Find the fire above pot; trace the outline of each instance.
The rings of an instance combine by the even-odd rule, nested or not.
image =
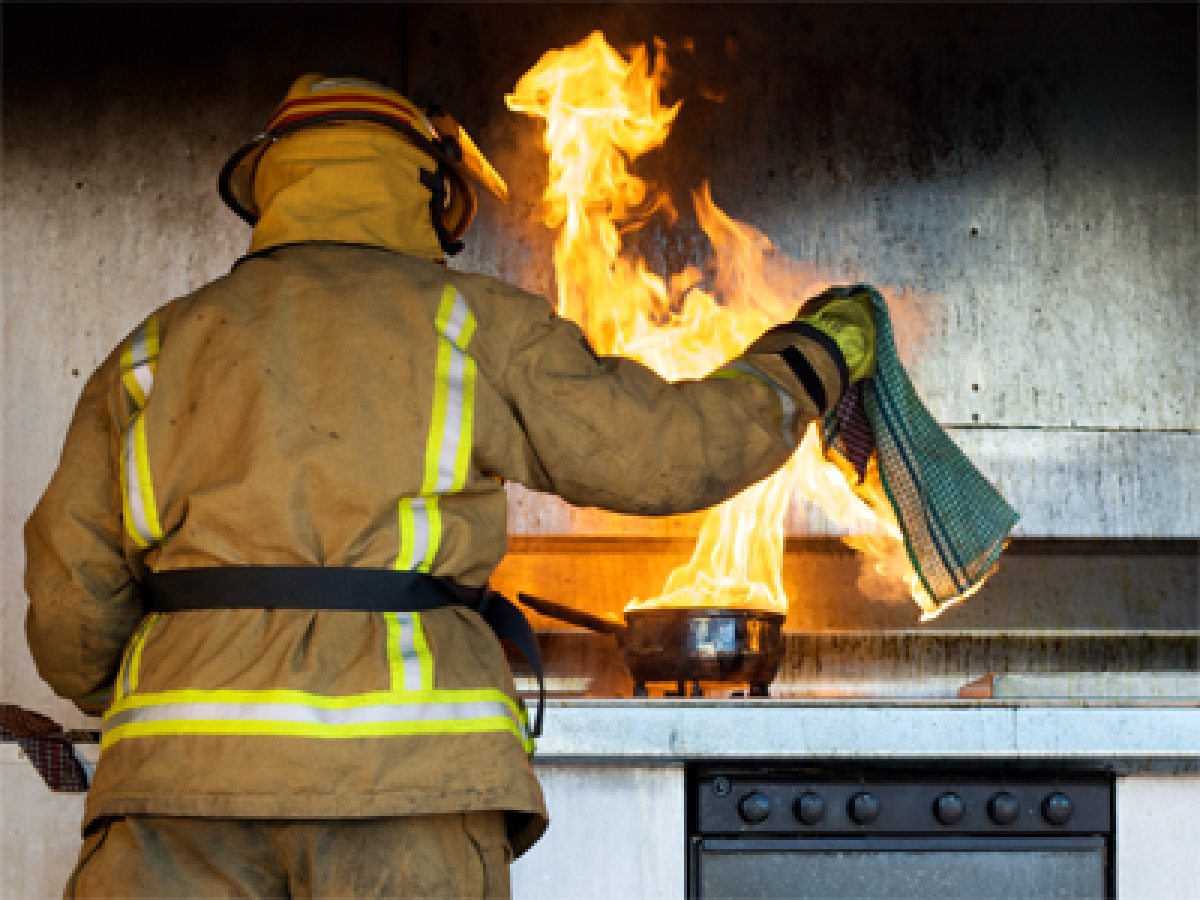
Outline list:
[[[648,682],[676,682],[680,695],[685,695],[684,683],[701,681],[750,685],[750,696],[768,696],[768,687],[778,671],[783,651],[781,628],[786,616],[781,613],[737,608],[703,607],[640,608],[628,611],[624,621],[616,616],[600,616],[521,593],[517,596],[522,603],[542,615],[605,634],[613,634],[625,655],[625,661],[635,685],[634,696],[646,696]]]

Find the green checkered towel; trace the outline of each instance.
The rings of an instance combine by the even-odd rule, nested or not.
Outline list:
[[[934,604],[939,607],[966,593],[985,578],[1001,553],[1019,516],[930,414],[918,396],[897,355],[886,301],[869,285],[855,285],[848,293],[870,292],[875,317],[877,369],[874,376],[859,383],[823,421],[823,435],[826,451],[835,450],[863,473],[863,449],[875,453],[883,486],[900,526],[911,563]],[[861,423],[864,415],[871,436],[865,444],[866,428],[855,429],[855,418]]]

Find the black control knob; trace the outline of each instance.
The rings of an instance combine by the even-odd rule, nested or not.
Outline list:
[[[813,792],[806,792],[796,799],[793,808],[794,815],[800,822],[806,825],[815,825],[823,819],[825,812],[825,802],[821,795]]]
[[[1047,796],[1042,802],[1042,815],[1049,824],[1061,826],[1067,823],[1073,812],[1073,805],[1067,794],[1057,792]]]
[[[1007,792],[1002,792],[993,796],[988,803],[988,810],[990,818],[998,825],[1009,825],[1016,821],[1020,814],[1020,804],[1015,796]]]
[[[742,797],[738,805],[739,814],[744,821],[750,824],[758,824],[764,821],[769,817],[771,810],[771,803],[769,798],[757,790]]]
[[[859,825],[868,825],[875,821],[879,814],[881,809],[880,801],[872,794],[868,792],[860,792],[852,797],[849,803],[849,817]]]
[[[965,812],[965,803],[959,795],[953,792],[947,792],[939,796],[934,803],[934,815],[941,824],[948,826],[956,825],[963,819]]]

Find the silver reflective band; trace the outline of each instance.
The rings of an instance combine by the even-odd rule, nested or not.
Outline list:
[[[135,632],[134,637],[130,642],[125,661],[122,675],[121,692],[122,697],[128,697],[132,692],[132,673],[133,663],[132,658],[136,644],[137,632]]]
[[[221,721],[286,723],[333,728],[358,725],[385,724],[393,722],[432,722],[505,718],[515,724],[519,734],[525,734],[525,729],[518,716],[509,705],[496,701],[474,701],[458,703],[436,703],[388,704],[342,709],[327,709],[299,704],[255,703],[250,704],[201,702],[157,705],[133,708],[112,714],[105,720],[103,729],[106,734],[122,726],[155,722],[206,722]]]
[[[467,355],[454,345],[446,379],[447,388],[445,429],[441,443],[438,464],[438,475],[434,490],[438,494],[448,492],[456,488],[455,482],[456,466],[460,443],[463,439],[465,378],[467,362]]]
[[[396,614],[399,626],[398,646],[402,664],[403,678],[403,690],[410,691],[419,691],[422,687],[422,672],[421,659],[416,649],[415,642],[417,624],[412,613],[408,612],[401,612]]]
[[[430,501],[425,497],[419,496],[410,499],[410,507],[412,514],[413,547],[411,558],[401,566],[406,569],[414,569],[421,565],[428,553],[431,539],[431,526],[428,506]]]
[[[470,309],[461,294],[455,289],[453,305],[442,334],[450,344],[451,357],[445,374],[446,402],[443,434],[440,443],[437,479],[433,491],[437,493],[445,493],[461,487],[455,484],[456,466],[460,443],[463,439],[464,413],[464,397],[466,390],[466,377],[468,358],[460,341],[470,315]]]
[[[124,435],[125,445],[124,461],[129,507],[134,529],[144,544],[152,544],[158,539],[147,519],[143,502],[144,494],[139,475],[136,436],[141,417],[140,411],[129,424]]]
[[[132,374],[142,391],[143,396],[148,400],[153,389],[154,375],[150,365],[150,359],[148,349],[148,323],[142,325],[135,333],[132,340],[131,354],[133,361]]]
[[[443,334],[449,341],[457,346],[470,310],[461,294],[455,289],[455,298],[451,313],[446,323]]]

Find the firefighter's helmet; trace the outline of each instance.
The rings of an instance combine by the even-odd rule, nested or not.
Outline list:
[[[230,208],[253,226],[261,215],[254,197],[254,180],[258,162],[268,147],[281,138],[304,128],[359,121],[387,125],[433,160],[436,169],[422,172],[421,181],[431,192],[431,218],[443,251],[450,256],[462,249],[461,237],[474,217],[477,203],[472,184],[473,179],[503,201],[508,199],[507,185],[453,116],[436,106],[423,111],[405,97],[381,83],[357,77],[328,77],[321,73],[309,73],[296,80],[262,132],[234,154],[219,175],[219,193]]]

